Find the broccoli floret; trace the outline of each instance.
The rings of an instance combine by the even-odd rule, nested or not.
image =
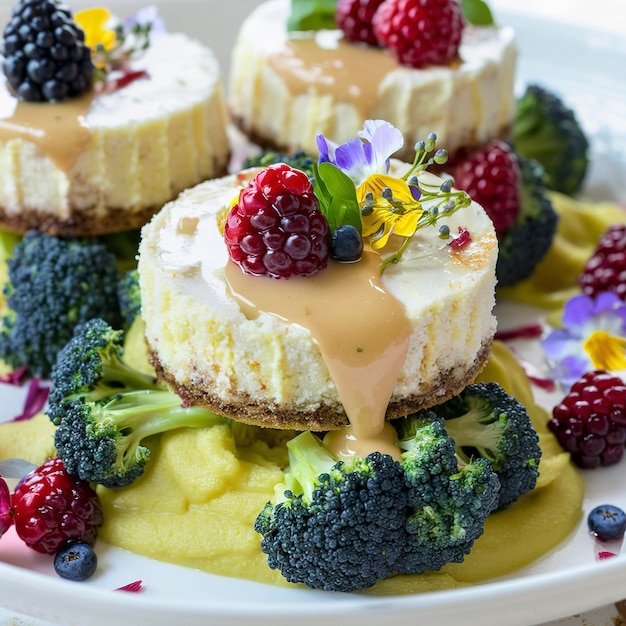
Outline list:
[[[316,160],[301,150],[290,155],[281,152],[267,151],[255,156],[251,156],[246,159],[244,163],[244,168],[259,167],[267,167],[270,165],[278,163],[285,163],[294,168],[304,172],[312,181],[314,177],[314,168],[316,164]]]
[[[60,424],[68,406],[77,399],[84,398],[92,402],[102,402],[116,394],[137,390],[159,390],[163,389],[154,376],[141,372],[123,361],[123,349],[124,335],[123,331],[114,329],[105,321],[97,317],[76,327],[74,335],[59,353],[51,374],[51,387],[48,400],[48,415],[53,423]]]
[[[407,510],[407,490],[401,465],[390,456],[374,452],[365,458],[353,457],[338,461],[311,432],[304,432],[288,442],[289,464],[284,483],[276,487],[277,502],[267,504],[256,520],[255,530],[263,536],[261,547],[268,556],[268,564],[273,569],[279,569],[288,581],[305,584],[312,588],[345,592],[372,586],[377,580],[386,578],[394,571],[395,563],[403,551]]]
[[[49,396],[48,416],[58,427],[55,433],[55,443],[58,455],[63,461],[68,472],[83,479],[110,487],[126,486],[141,475],[150,454],[149,448],[141,443],[152,435],[179,428],[190,427],[205,427],[226,422],[226,419],[200,407],[184,407],[181,398],[174,393],[160,386],[154,377],[134,369],[122,360],[123,331],[115,330],[101,319],[93,319],[77,328],[74,336],[60,352],[52,373],[52,386]]]
[[[457,396],[433,409],[437,414],[445,419],[446,430],[455,443],[458,457],[465,463],[471,463],[480,458],[489,460],[500,480],[501,485],[497,508],[503,508],[534,488],[538,477],[541,452],[537,434],[525,408],[518,400],[507,394],[498,383],[476,383],[468,386]]]
[[[499,240],[499,252],[496,268],[496,273],[499,287],[510,286],[530,276],[550,247],[557,229],[558,217],[548,196],[542,166],[536,162],[517,155],[521,173],[520,204],[520,212],[514,224],[502,234]]]
[[[120,311],[125,328],[129,328],[134,321],[141,313],[141,301],[138,270],[134,267],[123,274],[118,284],[118,298]]]
[[[518,102],[514,122],[514,143],[516,151],[527,158],[536,160],[544,166],[548,179],[548,184],[551,189],[570,195],[580,190],[589,164],[589,143],[573,111],[554,93],[536,84],[528,85],[525,92]]]
[[[47,378],[56,360],[57,354],[70,339],[76,326],[94,317],[101,317],[114,327],[120,326],[121,320],[117,292],[117,287],[120,276],[113,256],[99,240],[88,238],[61,238],[30,231],[14,248],[12,258],[8,260],[9,279],[4,289],[7,299],[8,309],[2,317],[0,335],[0,357],[13,369],[25,364],[30,372]]]
[[[479,536],[483,533],[485,521],[497,505],[500,482],[489,461],[482,459],[470,461],[460,467],[456,455],[455,444],[446,431],[444,420],[430,411],[423,411],[393,422],[399,437],[399,445],[402,450],[402,465],[409,488],[409,505],[411,511],[406,524],[407,534],[404,553],[396,565],[397,571],[405,573],[421,573],[425,571],[436,571],[449,562],[461,562]]]

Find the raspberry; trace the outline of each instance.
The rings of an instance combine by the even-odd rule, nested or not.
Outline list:
[[[385,0],[375,13],[373,20],[373,29],[379,43],[387,47],[393,52],[400,63],[415,68],[444,64],[456,58],[461,40],[464,22],[462,10],[457,0]]]
[[[486,212],[493,222],[498,238],[515,222],[520,211],[519,189],[521,184],[521,174],[517,157],[512,149],[506,143],[497,140],[491,142],[483,149],[459,161],[455,167],[453,173],[456,187],[466,191],[472,199],[482,205]]]
[[[25,543],[39,553],[54,554],[68,542],[79,541],[90,544],[95,542],[98,527],[102,524],[102,510],[97,495],[88,482],[77,479],[67,474],[62,461],[57,458],[48,461],[25,477],[16,487],[12,500],[14,521],[17,534]]]
[[[90,48],[84,44],[84,33],[73,20],[69,9],[58,0],[21,0],[15,7],[11,18],[4,30],[3,55],[3,69],[8,81],[19,99],[30,101],[57,101],[82,94],[90,88],[93,74]]]
[[[597,247],[593,254],[588,260],[579,276],[578,281],[583,293],[593,298],[599,293],[609,291],[616,293],[622,300],[626,300],[626,225],[617,224],[609,227],[600,239]]]
[[[336,7],[335,18],[336,24],[344,33],[346,40],[354,42],[361,42],[371,46],[378,46],[379,44],[373,30],[372,20],[375,13],[378,8],[384,0],[339,0]]]
[[[278,163],[270,166],[259,173],[240,194],[238,200],[227,217],[224,229],[224,235],[231,259],[246,273],[257,276],[267,275],[273,278],[288,278],[295,275],[310,277],[326,267],[330,253],[329,232],[328,223],[313,192],[313,188],[306,174],[283,163]]]
[[[571,453],[573,461],[582,468],[591,468],[615,464],[622,458],[626,439],[626,386],[621,379],[602,370],[597,370],[584,374],[572,387],[570,391],[560,404],[554,407],[552,419],[547,424],[563,448]]]

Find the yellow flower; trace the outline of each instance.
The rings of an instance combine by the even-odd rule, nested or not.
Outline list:
[[[115,48],[117,40],[115,31],[105,27],[111,17],[111,12],[107,9],[100,6],[95,8],[87,9],[77,12],[74,16],[75,20],[85,33],[85,43],[95,54],[98,48],[107,52]],[[98,65],[103,63],[99,61],[94,64]]]
[[[589,355],[593,365],[597,369],[602,369],[612,371],[626,369],[626,338],[615,336],[603,331],[594,331],[585,341],[583,346]]]
[[[357,197],[360,207],[367,205],[366,196],[371,192],[373,201],[371,213],[363,215],[363,237],[374,236],[371,244],[374,249],[380,249],[385,246],[391,233],[408,238],[413,236],[417,228],[417,223],[423,213],[422,204],[414,198],[408,185],[404,180],[387,175],[375,174],[366,179],[357,189]]]

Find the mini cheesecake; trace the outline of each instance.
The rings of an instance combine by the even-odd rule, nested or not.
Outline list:
[[[94,90],[80,97],[58,103],[30,103],[19,101],[4,84],[0,85],[0,227],[16,232],[36,229],[56,235],[96,235],[141,227],[158,210],[181,191],[206,179],[225,175],[230,156],[230,148],[226,132],[227,116],[219,67],[212,51],[182,34],[165,34],[152,37],[150,47],[133,65],[136,79],[123,87],[101,92]]]
[[[316,137],[319,133],[340,144],[355,136],[365,119],[384,119],[400,129],[405,138],[405,151],[397,156],[412,160],[414,144],[433,131],[438,135],[438,143],[452,154],[460,149],[484,145],[491,139],[508,136],[514,113],[514,81],[517,52],[513,30],[508,27],[465,27],[458,60],[446,65],[417,69],[400,65],[387,50],[344,41],[341,30],[327,30],[287,33],[290,0],[270,0],[257,7],[244,21],[233,49],[229,82],[228,104],[234,121],[251,140],[264,147],[278,149],[290,154],[298,150],[317,155]]]
[[[248,171],[200,184],[166,205],[143,229],[139,255],[141,297],[147,340],[158,374],[190,404],[198,404],[241,421],[271,427],[323,431],[347,426],[346,397],[351,395],[352,413],[383,398],[382,415],[389,419],[437,404],[459,392],[477,375],[486,360],[495,330],[494,301],[497,243],[492,223],[478,203],[459,210],[444,220],[454,235],[461,229],[468,231],[471,241],[457,249],[441,238],[437,227],[426,227],[413,236],[400,262],[388,265],[381,275],[381,255],[368,249],[357,263],[331,262],[314,277],[281,279],[246,275],[229,258],[221,230],[225,209],[258,170]],[[420,179],[438,186],[442,180],[426,172]]]

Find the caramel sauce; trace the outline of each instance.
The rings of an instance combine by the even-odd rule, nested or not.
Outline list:
[[[400,65],[388,50],[348,42],[341,37],[341,31],[319,31],[315,38],[307,37],[293,37],[288,40],[284,49],[268,58],[268,64],[287,87],[291,93],[295,95],[317,90],[321,93],[331,95],[336,101],[349,103],[356,108],[364,119],[368,118],[375,109],[379,99],[379,87],[388,74],[400,68],[418,70]],[[463,66],[463,60],[458,54],[448,62],[439,66],[454,71]]]
[[[35,103],[19,101],[15,97],[7,95],[15,103],[7,107],[8,102],[3,102],[0,124],[0,141],[6,142],[18,138],[34,143],[60,170],[68,172],[74,166],[78,158],[91,142],[92,136],[85,119],[95,94],[93,91],[78,97],[55,103]]]
[[[319,88],[320,92],[332,95],[336,100],[350,103],[360,112],[364,119],[375,109],[378,99],[378,87],[388,73],[398,68],[398,64],[387,51],[348,43],[343,40],[334,39],[328,42],[310,38],[293,38],[288,41],[285,50],[268,58],[269,65],[281,78],[292,94],[299,94]]]
[[[262,310],[308,329],[319,347],[351,426],[329,436],[327,443],[335,454],[365,456],[375,450],[399,458],[394,429],[386,426],[385,413],[408,349],[411,327],[401,303],[386,290],[381,279],[381,257],[372,251],[365,251],[360,262],[347,264],[331,261],[327,268],[312,277],[281,280],[246,275],[231,260],[226,264],[225,277],[231,294],[249,319],[255,319]]]

